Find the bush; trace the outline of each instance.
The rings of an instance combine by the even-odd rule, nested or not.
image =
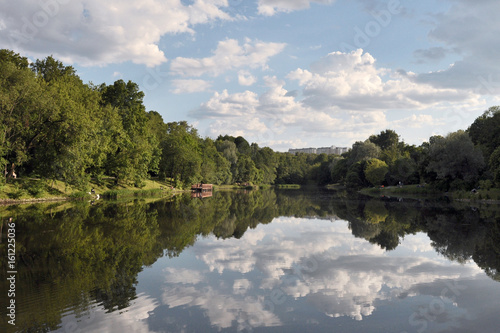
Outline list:
[[[27,186],[27,190],[30,195],[37,198],[42,197],[45,191],[46,186],[45,185],[43,182],[44,181],[34,181],[29,184],[25,185]]]
[[[492,188],[493,187],[493,183],[492,181],[488,179],[489,180],[481,180],[479,183],[480,188],[483,190],[488,190]]]
[[[27,196],[27,192],[23,189],[18,189],[13,192],[9,194],[8,193],[9,198],[16,200],[22,198],[23,196]]]

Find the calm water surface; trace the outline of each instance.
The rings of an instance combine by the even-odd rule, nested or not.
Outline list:
[[[196,199],[182,196],[170,201],[99,202],[95,205],[47,204],[23,208],[14,206],[0,207],[2,223],[12,216],[16,224],[15,326],[8,324],[9,286],[7,282],[7,235],[5,222],[2,229],[0,288],[2,332],[371,332],[499,332],[500,322],[500,206],[474,206],[439,200],[404,200],[389,198],[367,199],[338,192],[315,190],[266,191],[247,192],[216,192],[212,198]]]

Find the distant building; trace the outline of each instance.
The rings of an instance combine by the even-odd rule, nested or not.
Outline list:
[[[311,148],[289,149],[289,153],[295,154],[299,153],[312,154],[322,154],[324,153],[328,155],[340,155],[348,151],[348,147],[342,147],[330,146],[332,147]]]

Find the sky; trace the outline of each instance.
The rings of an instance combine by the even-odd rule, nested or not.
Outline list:
[[[243,136],[249,141],[281,151],[293,148],[338,146],[348,147],[386,129],[395,130],[406,143],[419,145],[433,135],[443,135],[467,127],[489,107],[500,104],[497,95],[500,91],[500,24],[496,15],[500,10],[500,2],[495,0],[425,0],[419,1],[391,0],[108,0],[0,0],[0,48],[10,49],[32,60],[53,56],[67,65],[73,66],[84,82],[111,84],[118,79],[136,82],[145,94],[145,109],[160,112],[165,122],[186,120],[198,129],[200,136],[215,138],[219,135]]]

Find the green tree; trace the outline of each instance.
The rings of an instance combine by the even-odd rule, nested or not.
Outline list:
[[[260,183],[262,180],[262,174],[250,157],[250,156],[244,155],[240,156],[236,165],[236,169],[235,173],[234,178],[236,182],[245,183]]]
[[[350,189],[358,189],[367,186],[369,183],[365,177],[364,168],[365,170],[366,161],[364,160],[355,163],[351,165],[348,169],[346,176],[346,186]]]
[[[495,151],[491,154],[489,164],[490,165],[490,169],[493,175],[493,179],[495,183],[496,187],[500,187],[500,146],[493,150]]]
[[[365,177],[372,185],[377,186],[382,184],[389,169],[385,162],[375,158],[366,161],[364,169]]]
[[[453,181],[458,190],[463,187],[470,188],[474,186],[479,177],[480,173],[484,168],[484,161],[482,153],[478,148],[476,148],[468,135],[465,131],[460,130],[449,134],[445,137],[432,137],[428,149],[429,163],[426,170],[436,174],[437,179],[441,180],[441,186],[445,189],[449,189]]]
[[[219,138],[216,142],[216,147],[217,149],[228,162],[233,166],[235,166],[237,162],[238,158],[238,154],[237,150],[236,145],[233,141],[227,140],[219,140]]]
[[[277,162],[275,154],[273,150],[267,147],[260,148],[256,143],[252,143],[251,148],[251,155],[254,162],[257,168],[261,171],[262,175],[262,183],[267,184],[273,184],[276,178],[276,172]]]
[[[239,136],[235,138],[234,143],[235,143],[239,153],[243,155],[249,155],[251,154],[251,150],[250,145],[247,140],[242,137],[243,136]]]
[[[25,163],[31,159],[29,151],[34,147],[37,137],[41,136],[42,128],[50,123],[52,120],[46,116],[47,110],[44,106],[45,101],[43,97],[41,82],[37,81],[33,72],[26,67],[27,59],[7,50],[0,50],[0,166],[2,173],[7,165],[10,167],[13,163],[18,167],[23,167]]]
[[[378,158],[380,155],[380,149],[377,145],[372,142],[367,140],[363,142],[359,141],[354,143],[351,149],[348,153],[348,167],[358,162],[368,160],[372,158]]]
[[[491,155],[496,148],[500,146],[500,106],[493,106],[486,111],[479,117],[475,120],[467,130],[467,132],[474,144],[479,146],[483,152],[485,160],[488,161]]]
[[[129,80],[126,84],[123,80],[119,80],[108,86],[102,85],[100,88],[102,95],[102,102],[103,106],[109,106],[113,107],[121,118],[123,132],[116,135],[117,149],[110,155],[106,164],[106,172],[111,175],[115,176],[117,182],[124,181],[134,181],[135,185],[139,185],[143,179],[147,178],[148,171],[158,172],[159,152],[159,143],[157,138],[148,128],[148,117],[143,104],[144,93],[139,90],[139,86],[135,83]]]
[[[388,129],[384,131],[383,131],[379,134],[370,136],[368,140],[373,143],[377,145],[382,150],[388,150],[393,147],[397,147],[399,142],[399,136],[395,131]]]
[[[196,183],[202,180],[201,170],[202,158],[197,130],[184,121],[176,122],[167,123],[167,133],[166,138],[161,142],[162,156],[159,167],[159,175],[161,179],[170,178],[176,179],[184,185]]]
[[[331,167],[331,177],[333,182],[336,183],[343,183],[347,174],[348,167],[347,164],[347,159],[343,157],[336,157],[332,160]]]
[[[214,183],[219,185],[223,184],[227,184],[231,182],[232,177],[231,170],[231,166],[230,162],[223,157],[217,150],[215,144],[212,139],[206,138],[200,141],[201,155],[202,153],[201,172],[202,180],[206,183]]]

